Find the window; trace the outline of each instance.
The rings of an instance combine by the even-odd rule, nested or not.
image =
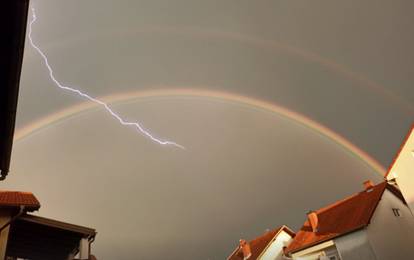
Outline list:
[[[400,209],[396,208],[392,208],[392,209],[394,216],[399,217],[401,216]]]

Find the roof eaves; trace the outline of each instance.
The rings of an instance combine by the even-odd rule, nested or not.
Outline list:
[[[280,229],[279,233],[282,229],[283,230],[291,236],[292,238],[296,236],[296,233],[287,226],[285,225],[283,225]]]
[[[237,246],[235,250],[231,253],[229,257],[227,257],[227,260],[229,260],[238,253],[238,252],[240,248],[240,246]]]
[[[396,187],[391,184],[387,183],[386,189],[388,190],[395,196],[399,199],[402,200],[400,201],[406,205],[407,205],[407,203],[400,190]]]
[[[385,185],[380,194],[377,201],[376,202],[374,207],[371,212],[367,222],[365,225],[366,226],[368,226],[369,225],[374,214],[381,200],[384,193],[387,188],[388,183],[385,180]],[[378,184],[379,185],[382,183]]]
[[[292,250],[286,250],[285,254],[290,254],[295,253],[300,251],[317,245],[333,239],[349,234],[355,232],[368,226],[368,224],[363,224],[365,225],[361,225],[353,229],[346,232],[333,235],[320,240]]]
[[[25,204],[12,204],[8,205],[2,205],[1,207],[6,209],[10,209],[11,210],[20,208],[22,205],[24,208],[25,212],[31,212],[38,211],[40,208],[40,203],[39,205]]]
[[[90,237],[95,237],[97,232],[94,229],[82,226],[72,224],[42,217],[28,214],[26,214],[18,218],[25,221],[26,221],[35,223],[52,227],[77,233],[89,236]]]

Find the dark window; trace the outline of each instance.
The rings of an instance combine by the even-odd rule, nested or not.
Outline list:
[[[393,213],[396,217],[400,217],[401,216],[400,209],[396,208],[392,208]]]

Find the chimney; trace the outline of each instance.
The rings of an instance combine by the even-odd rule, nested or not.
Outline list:
[[[366,191],[372,189],[374,186],[373,182],[370,180],[366,180],[368,181],[363,182],[364,187]]]
[[[250,246],[244,239],[240,239],[240,247],[242,251],[243,255],[243,260],[247,260],[251,255],[251,251]]]
[[[318,216],[316,212],[312,211],[311,210],[308,214],[308,222],[310,223],[312,230],[312,232],[316,233],[318,230]]]

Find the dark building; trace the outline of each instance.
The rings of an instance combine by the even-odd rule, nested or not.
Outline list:
[[[96,232],[94,229],[33,215],[32,212],[39,210],[40,204],[36,197],[30,192],[8,191],[0,191],[0,259],[14,260],[19,259],[44,260],[67,260],[78,259],[86,260],[97,259],[91,253],[91,244],[95,240]]]
[[[0,21],[2,26],[0,26],[0,35],[1,39],[0,44],[0,118],[0,180],[4,180],[9,171],[10,159],[14,132],[16,112],[19,88],[20,75],[21,71],[23,55],[29,0],[2,0],[0,3]]]

